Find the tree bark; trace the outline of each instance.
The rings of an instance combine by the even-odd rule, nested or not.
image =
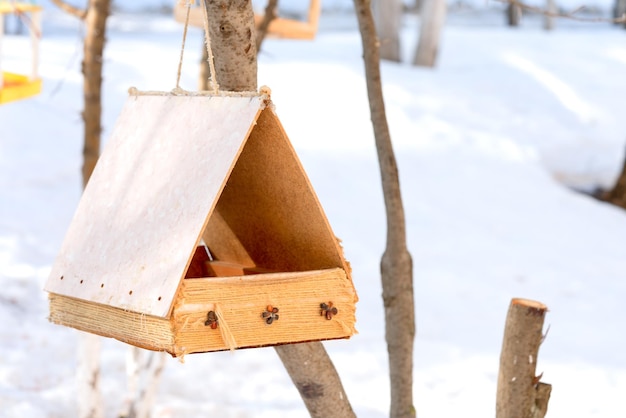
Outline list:
[[[386,247],[381,260],[381,271],[385,312],[386,338],[388,349],[390,374],[391,394],[390,416],[394,418],[399,417],[415,417],[416,413],[413,403],[413,347],[415,331],[412,264],[412,260],[406,244],[406,227],[397,166],[387,122],[382,89],[378,42],[369,0],[354,0],[362,41],[363,54],[370,110],[379,162],[387,219],[387,232]]]
[[[276,351],[284,365],[294,384],[298,390],[311,416],[323,418],[336,417],[340,418],[357,417],[352,409],[335,368],[321,342],[313,342],[309,343],[276,346]]]
[[[216,78],[221,90],[234,91],[257,91],[257,68],[254,19],[251,2],[247,0],[226,1],[222,0],[207,0],[208,22],[214,56],[216,63]],[[330,417],[345,418],[355,417],[342,385],[341,381],[331,360],[320,342],[299,344],[288,344],[275,347],[276,351],[297,388],[308,410],[312,417],[326,418]]]
[[[84,187],[87,183],[89,178],[94,169],[100,153],[101,117],[102,108],[101,99],[103,56],[105,41],[106,23],[110,10],[110,0],[90,0],[85,18],[86,32],[84,43],[84,56],[82,66],[84,78],[84,108],[83,112],[84,130],[84,144],[83,153],[84,161],[82,170]]]
[[[542,332],[545,315],[548,310],[544,304],[535,301],[523,299],[512,299],[507,316],[501,354],[498,380],[496,406],[496,418],[544,418],[551,390],[550,385],[539,382],[541,376],[535,376],[538,351],[543,338]]]
[[[377,32],[380,43],[380,55],[381,59],[397,62],[401,62],[401,54],[400,33],[402,22],[403,1],[399,0],[373,0],[373,7]]]
[[[442,29],[445,21],[447,5],[445,0],[425,0],[422,4],[420,31],[419,40],[413,63],[414,66],[434,67],[437,59]]]
[[[209,30],[214,58],[217,82],[221,89],[232,91],[255,91],[257,85],[256,32],[254,24],[254,15],[250,0],[205,0],[209,21]]]

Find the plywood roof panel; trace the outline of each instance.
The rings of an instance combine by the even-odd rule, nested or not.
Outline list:
[[[168,316],[179,284],[186,270],[194,249],[246,139],[264,105],[267,96],[231,97],[141,95],[129,97],[80,202],[46,286],[46,291],[145,314],[163,317]]]

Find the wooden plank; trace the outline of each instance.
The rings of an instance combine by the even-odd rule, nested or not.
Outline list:
[[[129,97],[79,204],[45,288],[50,292],[158,317],[168,317],[178,287],[225,182],[260,111],[267,96],[235,97],[141,95]]]
[[[172,319],[175,332],[175,356],[196,352],[214,351],[232,348],[254,347],[304,341],[347,338],[355,334],[355,305],[357,298],[352,284],[341,268],[293,273],[277,273],[225,278],[190,279],[184,281],[180,302],[174,309]],[[220,329],[224,324],[220,323],[215,330],[206,325],[208,311],[219,309],[236,347],[229,347]],[[269,305],[278,308],[279,319],[267,325],[261,315]],[[330,302],[339,310],[329,321],[321,312],[320,304]]]
[[[278,273],[222,278],[186,279],[171,319],[136,313],[113,307],[55,294],[50,294],[50,320],[55,323],[119,340],[142,348],[159,351],[166,351],[175,356],[182,356],[189,353],[226,350],[230,348],[222,336],[222,328],[226,322],[237,348],[255,347],[294,342],[346,338],[355,334],[355,303],[357,299],[352,284],[341,269],[324,270],[294,273]],[[221,310],[223,322],[214,329],[206,325],[208,310]],[[279,308],[279,319],[267,325],[261,315],[268,305]],[[329,320],[321,314],[320,303],[332,303],[339,311]]]
[[[171,322],[167,319],[130,312],[112,307],[54,294],[50,294],[50,321],[57,324],[111,338],[149,350],[174,352],[174,339]]]

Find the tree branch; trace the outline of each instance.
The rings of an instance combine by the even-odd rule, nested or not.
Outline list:
[[[416,413],[413,403],[413,347],[415,331],[412,260],[406,244],[406,227],[397,166],[386,116],[381,79],[379,45],[369,0],[354,0],[355,8],[361,35],[368,98],[380,169],[387,221],[387,233],[386,248],[381,260],[381,280],[382,278],[386,339],[388,348],[391,394],[390,417],[395,418],[415,417]]]
[[[76,17],[81,20],[84,20],[87,14],[87,9],[81,9],[67,3],[63,0],[51,0],[53,4],[54,4],[61,9],[66,12]]]
[[[257,31],[256,46],[257,54],[261,50],[261,46],[267,34],[269,27],[271,23],[277,16],[276,12],[278,0],[268,0],[268,1],[262,21],[258,24]]]
[[[614,18],[610,19],[604,18],[588,18],[576,16],[576,14],[585,9],[585,6],[581,6],[567,13],[561,13],[548,10],[526,4],[518,0],[494,0],[501,3],[513,5],[529,11],[549,17],[569,19],[571,20],[583,22],[596,22],[619,23],[626,23],[626,14],[619,18]]]
[[[355,418],[356,416],[352,409],[335,368],[321,342],[312,342],[308,343],[282,345],[274,347],[302,398],[312,418]]]

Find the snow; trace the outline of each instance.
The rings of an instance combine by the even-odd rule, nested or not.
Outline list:
[[[625,313],[626,212],[572,191],[569,187],[610,186],[621,167],[626,137],[623,122],[626,59],[625,32],[609,25],[558,21],[555,32],[542,32],[539,18],[527,18],[520,29],[503,28],[501,15],[485,10],[451,14],[443,36],[443,46],[437,70],[418,69],[405,64],[382,64],[387,112],[398,161],[414,269],[417,324],[415,351],[415,402],[420,418],[494,415],[499,351],[507,308],[511,297],[532,298],[548,304],[550,330],[538,356],[538,370],[553,387],[548,417],[626,417]],[[64,417],[76,415],[75,374],[77,331],[47,323],[47,295],[41,290],[80,196],[81,136],[81,30],[74,20],[50,9],[46,14],[41,62],[44,90],[40,97],[0,106],[0,417]],[[358,417],[387,417],[389,403],[386,350],[378,263],[385,244],[384,208],[364,82],[360,42],[353,16],[324,14],[321,33],[314,42],[267,40],[260,56],[259,83],[271,86],[277,111],[300,156],[338,237],[342,239],[359,294],[357,335],[350,340],[325,342]],[[154,417],[242,417],[307,416],[305,408],[272,348],[186,356],[184,364],[169,359],[154,412]],[[130,87],[166,90],[174,88],[182,28],[167,15],[116,14],[110,19],[104,77],[104,139],[109,135]],[[106,339],[102,355],[102,381],[107,417],[116,416],[124,397],[126,345]],[[2,52],[3,68],[29,71],[28,38],[5,36]],[[199,30],[190,30],[181,86],[194,89],[201,44]],[[403,39],[407,62],[414,47],[417,21],[408,16]]]

